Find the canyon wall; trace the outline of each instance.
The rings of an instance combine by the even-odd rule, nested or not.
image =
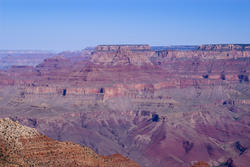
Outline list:
[[[203,161],[213,166],[228,166],[244,167],[249,165],[250,129],[249,124],[250,91],[249,86],[250,64],[249,45],[207,45],[188,50],[153,50],[147,45],[102,45],[96,47],[86,60],[76,55],[58,56],[47,59],[35,67],[19,66],[0,72],[0,117],[8,117],[30,127],[35,128],[41,133],[60,141],[69,141],[88,146],[96,152],[105,155],[119,153],[128,157],[143,167],[163,167],[168,166],[189,167],[199,161]]]

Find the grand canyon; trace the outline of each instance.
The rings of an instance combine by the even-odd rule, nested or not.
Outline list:
[[[68,166],[114,166],[169,167],[250,167],[250,111],[250,85],[249,81],[250,69],[250,44],[221,44],[193,46],[157,47],[144,45],[101,45],[75,52],[63,52],[59,53],[43,52],[29,52],[21,53],[10,51],[0,52],[0,119],[0,146],[0,161],[6,166],[24,165],[47,166],[59,166],[68,163]],[[14,53],[15,58],[11,58]],[[66,158],[71,156],[71,160]]]

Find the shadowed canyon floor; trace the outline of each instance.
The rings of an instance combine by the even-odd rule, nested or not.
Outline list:
[[[41,133],[51,138],[61,141],[70,141],[89,147],[99,154],[108,155],[119,153],[128,157],[143,167],[189,167],[199,161],[203,161],[214,167],[243,167],[250,166],[249,160],[250,156],[249,150],[250,144],[250,86],[249,82],[250,64],[250,45],[205,45],[188,49],[165,48],[157,47],[153,50],[149,45],[101,45],[90,51],[82,53],[68,53],[76,56],[66,56],[62,54],[46,59],[36,67],[22,66],[17,66],[4,71],[0,71],[0,118],[9,117],[13,120],[17,120],[22,124],[36,129]],[[204,166],[207,164],[197,163],[197,166]]]

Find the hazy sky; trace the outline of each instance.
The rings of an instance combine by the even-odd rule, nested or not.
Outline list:
[[[35,49],[58,50],[72,50],[81,49],[87,46],[94,46],[98,44],[135,44],[166,45],[195,44],[222,43],[250,43],[250,0],[0,0],[0,49]]]

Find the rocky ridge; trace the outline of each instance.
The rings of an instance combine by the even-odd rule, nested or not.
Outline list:
[[[40,134],[34,129],[23,126],[9,119],[0,119],[0,166],[4,167],[25,166],[47,166],[45,167],[54,166],[65,166],[98,167],[140,167],[130,160],[118,154],[110,156],[101,156],[97,154],[89,148],[72,143],[68,142],[58,142]]]

